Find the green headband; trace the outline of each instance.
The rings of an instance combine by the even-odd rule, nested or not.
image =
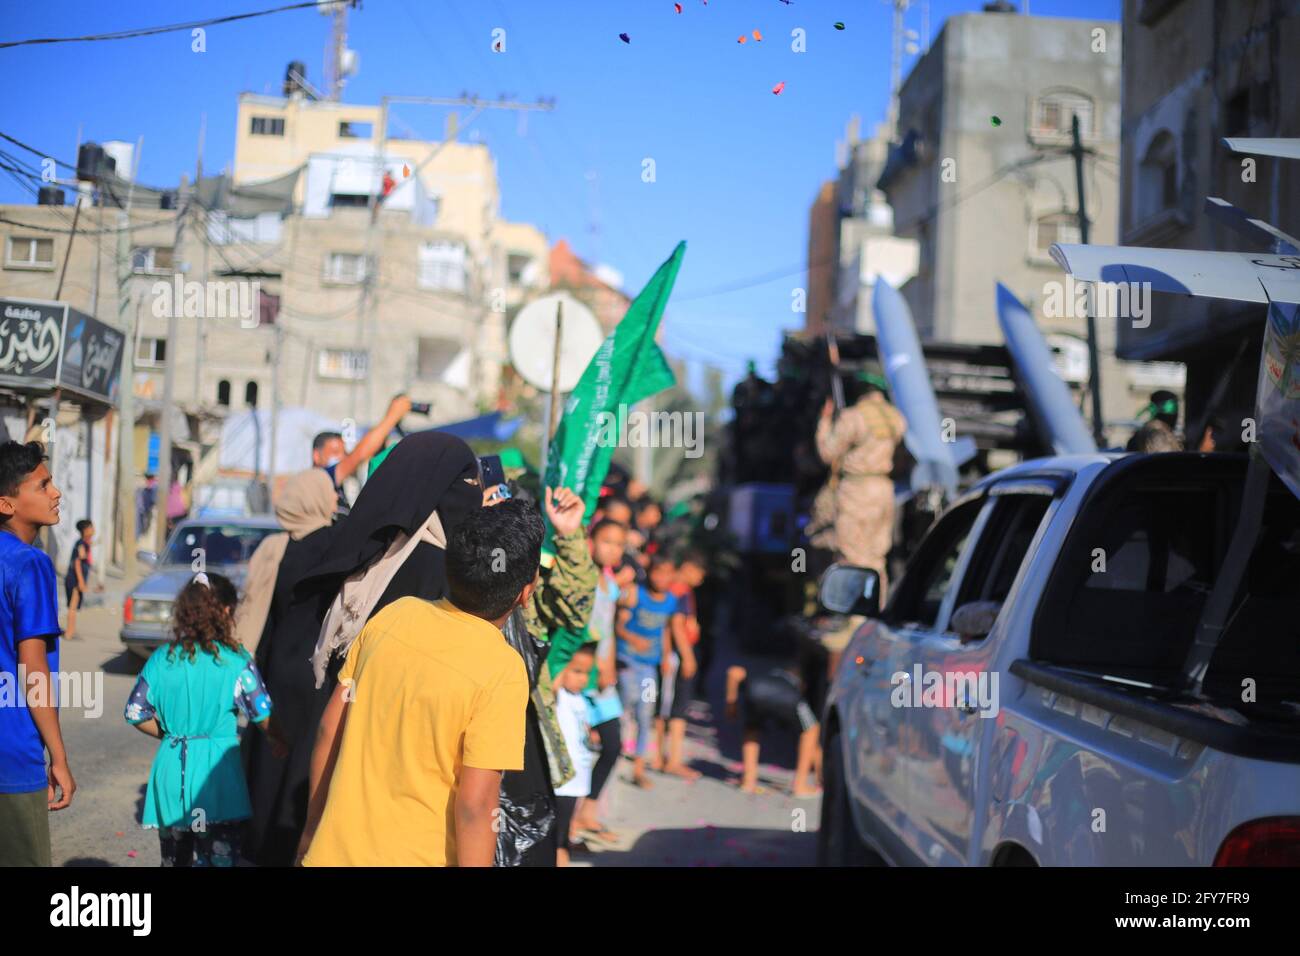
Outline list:
[[[1152,402],[1138,412],[1139,421],[1144,416],[1153,419],[1162,414],[1176,416],[1178,411],[1178,403],[1176,399],[1168,399],[1159,404]]]
[[[868,372],[862,371],[857,373],[856,377],[858,381],[871,385],[886,393],[889,391],[889,383],[883,376]]]

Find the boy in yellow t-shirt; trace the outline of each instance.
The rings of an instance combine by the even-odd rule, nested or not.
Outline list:
[[[544,525],[536,508],[518,499],[474,512],[449,537],[446,552],[448,598],[434,603],[411,597],[398,599],[370,619],[349,650],[337,686],[325,711],[313,753],[310,808],[300,851],[305,866],[492,866],[496,841],[492,820],[497,812],[502,770],[522,770],[528,683],[522,657],[505,642],[500,630],[514,608],[529,601],[536,581]]]

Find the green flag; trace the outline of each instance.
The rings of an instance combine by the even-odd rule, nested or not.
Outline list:
[[[586,517],[592,513],[616,445],[616,436],[623,435],[628,407],[675,384],[675,376],[654,339],[686,248],[683,240],[633,301],[615,330],[605,339],[565,403],[564,413],[549,449],[544,486],[569,488],[584,500]],[[547,542],[554,531],[547,521]]]

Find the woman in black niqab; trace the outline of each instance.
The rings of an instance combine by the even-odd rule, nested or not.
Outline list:
[[[253,815],[245,834],[245,855],[260,866],[291,866],[307,813],[310,759],[320,718],[334,688],[342,656],[330,660],[323,685],[317,688],[311,660],[325,619],[344,581],[380,559],[398,534],[415,535],[435,510],[448,536],[482,501],[476,456],[462,439],[432,430],[405,436],[366,482],[348,516],[335,525],[290,544],[283,559],[257,659],[278,719],[290,740],[290,754],[283,760],[273,757],[261,735],[247,735],[244,746]],[[401,597],[413,596],[436,601],[446,594],[444,550],[421,540],[402,563],[366,618]]]
[[[477,458],[463,439],[435,430],[409,434],[398,443],[379,468],[368,479],[346,519],[340,523],[319,566],[311,572],[306,582],[323,578],[341,581],[379,559],[399,532],[414,536],[435,509],[448,536],[469,514],[483,505]],[[400,567],[369,616],[401,597],[413,596],[431,600],[442,599],[446,591],[444,551],[422,542]]]

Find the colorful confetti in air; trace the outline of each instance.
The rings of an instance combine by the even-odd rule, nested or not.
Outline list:
[[[626,44],[630,44],[630,36],[626,33],[620,33],[619,38]]]
[[[785,82],[781,81],[773,87],[772,92],[775,95],[780,95],[785,87]]]
[[[845,23],[841,21],[834,22],[834,28],[839,31],[845,30]]]
[[[408,164],[404,164],[403,169],[403,178],[409,178],[410,174],[410,168]]]
[[[743,44],[747,42],[748,37],[744,35],[739,36],[737,41],[739,44]]]
[[[752,36],[756,41],[761,42],[763,38],[759,30],[756,29],[752,31]]]
[[[1002,122],[999,116],[993,115],[990,119],[991,125],[995,127],[1000,126]]]
[[[679,14],[683,13],[683,8],[681,3],[674,3],[674,8],[676,13]]]

